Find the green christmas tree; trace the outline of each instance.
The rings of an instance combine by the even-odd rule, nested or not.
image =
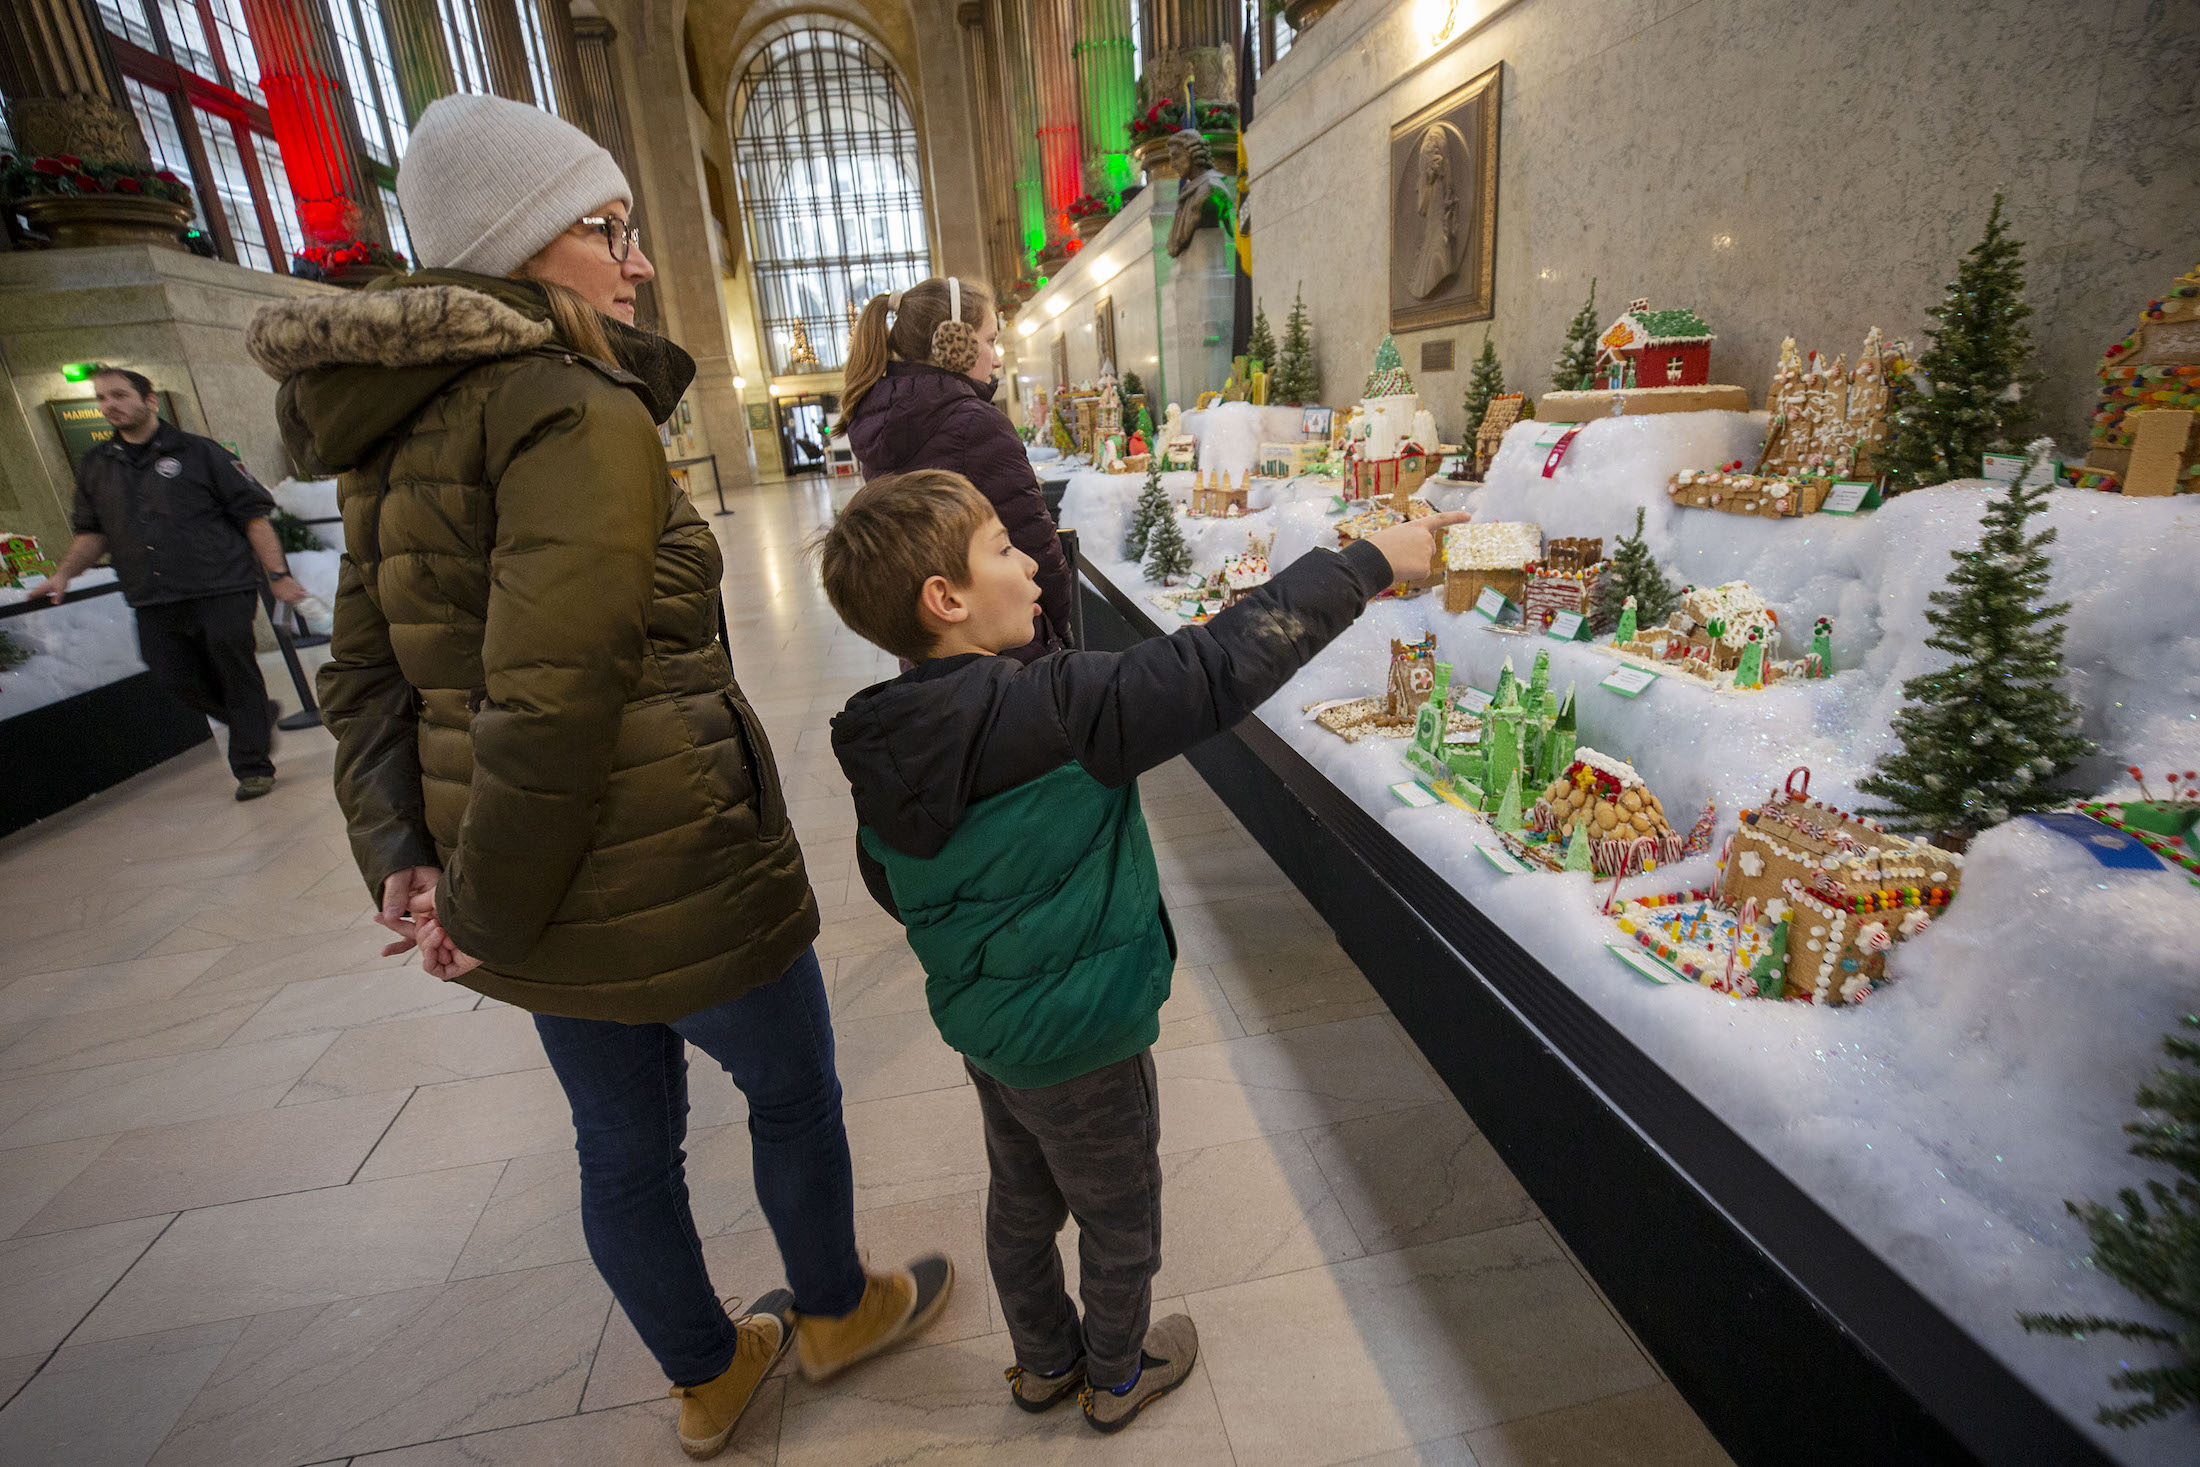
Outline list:
[[[1619,623],[1625,602],[1630,595],[1635,598],[1638,627],[1655,627],[1665,622],[1678,602],[1678,593],[1667,581],[1644,540],[1645,511],[1638,507],[1634,533],[1619,539],[1612,562],[1594,586],[1591,599],[1591,626],[1599,632],[1608,632]]]
[[[1952,655],[1950,665],[1904,683],[1906,705],[1893,719],[1899,743],[1857,787],[1887,806],[1866,812],[1902,830],[1936,832],[1940,843],[1962,851],[1975,833],[2022,813],[2052,808],[2070,797],[2048,784],[2095,748],[2077,731],[2078,709],[2057,686],[2068,602],[2040,605],[2051,578],[2051,564],[2043,550],[2057,538],[2053,528],[2028,535],[2027,523],[2046,503],[2048,487],[2023,483],[2054,445],[2044,437],[2030,445],[2019,480],[1988,505],[1976,549],[1950,552],[1956,564],[1945,589],[1931,592],[1927,646]]]
[[[1184,539],[1172,506],[1164,505],[1161,515],[1155,522],[1149,534],[1145,572],[1148,578],[1169,585],[1191,570],[1192,554]]]
[[[1567,329],[1567,344],[1552,369],[1551,380],[1554,389],[1564,391],[1579,390],[1593,383],[1598,351],[1599,324],[1595,309],[1595,281],[1593,277],[1589,296]]]
[[[2092,1202],[2065,1204],[2086,1228],[2100,1270],[2177,1321],[2176,1327],[2096,1316],[2020,1313],[2019,1322],[2027,1331],[2079,1339],[2101,1333],[2170,1347],[2175,1357],[2168,1365],[2119,1369],[2108,1378],[2112,1387],[2146,1398],[2128,1405],[2102,1407],[2095,1418],[2103,1424],[2126,1428],[2171,1417],[2200,1405],[2200,1040],[2172,1033],[2162,1043],[2177,1067],[2164,1066],[2136,1093],[2136,1104],[2162,1117],[2126,1123],[2125,1131],[2138,1139],[2129,1148],[2134,1155],[2169,1166],[2181,1174],[2172,1186],[2149,1178],[2145,1198],[2135,1189],[2122,1189],[2114,1209]],[[2186,1014],[2181,1021],[2188,1031],[2200,1033],[2200,1016]]]
[[[1156,451],[1150,455],[1147,478],[1128,521],[1122,546],[1122,559],[1136,563],[1145,557],[1152,531],[1161,520],[1173,517],[1173,509],[1161,485],[1160,454]]]
[[[1257,302],[1255,318],[1250,334],[1247,355],[1254,362],[1261,364],[1261,370],[1277,364],[1276,344],[1265,317],[1264,310]]]
[[[1320,380],[1311,345],[1309,326],[1301,288],[1287,322],[1285,337],[1270,385],[1270,402],[1289,405],[1313,405],[1320,401]]]
[[[1123,424],[1126,434],[1136,421],[1136,405],[1133,401],[1133,394],[1131,383],[1135,378],[1127,374],[1118,380],[1116,389],[1120,413],[1119,421]]]
[[[1938,324],[1927,332],[1932,340],[1907,373],[1898,373],[1890,384],[1887,446],[1882,457],[1890,493],[1981,474],[1983,453],[2016,445],[2031,414],[2023,395],[2038,375],[2030,368],[2029,306],[2024,303],[2023,244],[2007,236],[2002,215],[2003,196],[1996,193],[1983,239],[1967,253],[1941,304],[1930,313]]]
[[[1486,328],[1481,352],[1472,368],[1464,399],[1465,421],[1462,442],[1470,448],[1475,444],[1479,430],[1493,398],[1506,392],[1502,370],[1490,334]]]

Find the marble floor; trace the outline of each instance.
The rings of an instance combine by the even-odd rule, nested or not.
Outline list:
[[[664,1383],[585,1257],[568,1118],[526,1015],[383,958],[328,788],[330,745],[318,732],[283,737],[277,793],[241,806],[212,747],[204,747],[0,846],[0,1467],[226,1467],[679,1463]],[[1067,1410],[1036,1417],[1011,1408],[1000,1372],[1011,1358],[982,1257],[984,1163],[974,1096],[925,1016],[921,976],[898,931],[851,879],[853,816],[826,741],[829,714],[892,665],[833,620],[800,547],[828,509],[824,485],[802,482],[728,494],[738,514],[721,520],[736,665],[771,732],[826,920],[819,946],[835,1012],[864,1247],[880,1260],[941,1247],[961,1281],[945,1314],[922,1339],[823,1388],[774,1378],[722,1461],[795,1467],[920,1463],[1387,1464],[1711,1464],[1727,1460],[1431,1072],[1314,911],[1181,761],[1147,777],[1143,791],[1182,951],[1159,1047],[1167,1221],[1156,1311],[1189,1311],[1204,1345],[1191,1381],[1119,1437],[1101,1438]],[[754,1297],[780,1280],[749,1182],[743,1103],[722,1074],[696,1071],[689,1172],[706,1251],[722,1290]]]

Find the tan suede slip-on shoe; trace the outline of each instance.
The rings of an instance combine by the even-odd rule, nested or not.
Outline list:
[[[1198,1344],[1196,1329],[1189,1316],[1177,1313],[1150,1326],[1143,1345],[1141,1373],[1129,1391],[1119,1395],[1108,1388],[1086,1385],[1079,1398],[1086,1419],[1095,1429],[1107,1434],[1120,1430],[1131,1422],[1145,1406],[1183,1383],[1196,1363]]]
[[[1041,1413],[1077,1394],[1085,1385],[1085,1361],[1081,1358],[1058,1376],[1044,1376],[1028,1370],[1019,1364],[1007,1368],[1003,1373],[1010,1384],[1014,1403],[1026,1412]]]
[[[868,1273],[865,1293],[854,1311],[839,1317],[799,1315],[795,1330],[797,1361],[807,1381],[822,1382],[927,1326],[944,1306],[953,1286],[953,1266],[943,1254],[926,1254],[912,1261],[906,1268],[890,1273]]]
[[[774,1290],[757,1300],[755,1309],[737,1323],[737,1352],[731,1365],[717,1378],[694,1387],[673,1386],[668,1394],[683,1401],[676,1432],[682,1449],[691,1458],[699,1460],[715,1457],[724,1448],[763,1382],[793,1342],[794,1334],[786,1319],[793,1301],[790,1291]]]

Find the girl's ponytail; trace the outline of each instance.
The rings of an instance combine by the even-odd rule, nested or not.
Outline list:
[[[840,407],[842,422],[849,421],[862,398],[885,374],[888,361],[888,296],[875,295],[864,307],[851,335],[844,368]]]

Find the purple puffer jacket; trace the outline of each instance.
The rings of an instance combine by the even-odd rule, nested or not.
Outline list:
[[[992,504],[1015,545],[1037,562],[1042,614],[1033,642],[1008,654],[1027,663],[1066,644],[1074,586],[1060,546],[1058,529],[1043,500],[1034,471],[1006,414],[991,402],[991,391],[963,374],[925,364],[891,362],[884,377],[861,398],[848,426],[849,439],[867,479],[922,467],[952,470],[968,478]]]

